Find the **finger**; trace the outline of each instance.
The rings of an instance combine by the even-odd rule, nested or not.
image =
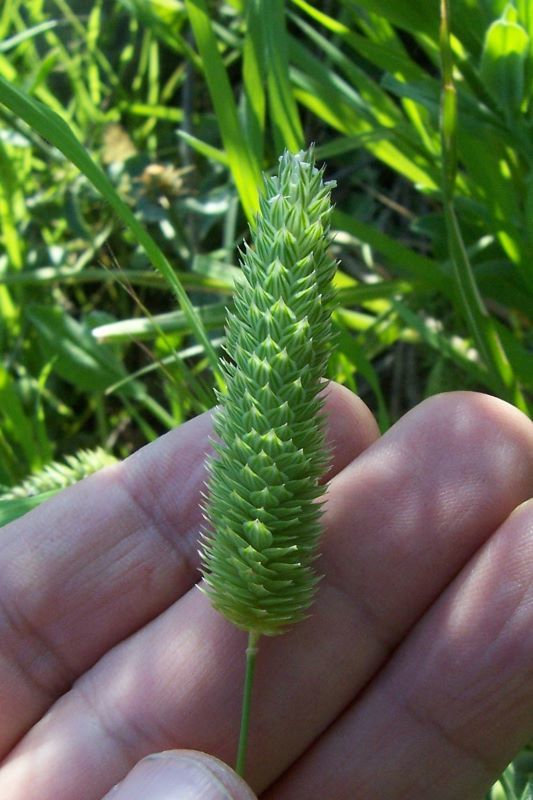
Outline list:
[[[136,765],[120,785],[109,792],[103,800],[180,800],[256,800],[255,796],[245,784],[229,767],[219,760],[203,753],[182,750],[184,751],[168,751],[148,756]]]
[[[474,395],[435,398],[407,416],[330,483],[329,529],[324,542],[323,580],[311,618],[284,637],[262,641],[256,679],[255,705],[249,756],[250,784],[259,791],[283,772],[333,721],[379,669],[400,640],[476,550],[531,489],[532,423],[505,403]],[[196,590],[187,593],[166,612],[102,659],[19,745],[0,772],[0,796],[7,785],[11,790],[10,800],[22,800],[29,785],[38,787],[40,800],[94,800],[146,753],[170,747],[192,747],[215,754],[227,762],[233,759],[239,717],[245,636],[223,621]],[[67,765],[78,789],[80,774],[93,773],[102,783],[82,796],[55,780],[59,765]],[[378,576],[385,560],[390,577],[377,585],[363,585],[366,574]]]
[[[199,580],[197,545],[198,531],[201,523],[200,494],[205,477],[204,462],[209,449],[210,415],[205,414],[180,427],[119,465],[106,469],[64,492],[29,515],[2,530],[2,548],[0,552],[0,703],[3,711],[0,732],[0,755],[6,752],[23,733],[80,674],[97,661],[106,650],[157,615]],[[373,440],[378,433],[373,419],[365,405],[345,389],[331,383],[326,394],[327,434],[333,450],[332,473],[338,471]]]
[[[512,514],[421,621],[382,674],[371,685],[360,702],[354,705],[266,795],[266,800],[295,800],[326,796],[341,800],[380,798],[384,800],[429,796],[434,800],[454,800],[458,798],[482,798],[499,773],[533,734],[533,504],[531,500]]]
[[[363,401],[344,386],[330,382],[325,390],[327,423],[326,432],[326,440],[327,446],[332,456],[331,466],[325,476],[325,480],[330,480],[379,438],[379,430],[375,419]]]

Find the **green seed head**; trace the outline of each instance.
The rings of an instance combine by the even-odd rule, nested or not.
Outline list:
[[[238,627],[273,636],[303,617],[312,600],[317,580],[312,567],[321,530],[321,506],[318,500],[325,492],[318,482],[328,462],[322,423],[320,389],[333,339],[330,318],[333,301],[332,281],[336,266],[327,249],[331,209],[330,194],[333,182],[323,182],[323,171],[316,168],[310,153],[286,154],[281,157],[278,175],[266,179],[254,233],[254,247],[247,247],[242,259],[243,282],[236,288],[234,313],[228,313],[226,351],[232,360],[222,363],[228,387],[215,418],[215,430],[222,442],[215,446],[218,456],[210,462],[209,492],[205,510],[208,526],[201,553],[207,592],[216,608]]]

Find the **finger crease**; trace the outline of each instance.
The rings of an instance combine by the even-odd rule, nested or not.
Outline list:
[[[138,746],[133,747],[131,742],[128,737],[121,735],[122,730],[131,730],[131,724],[129,721],[127,726],[117,726],[107,720],[102,712],[98,707],[96,700],[98,693],[90,691],[87,685],[91,683],[82,677],[81,679],[76,682],[72,689],[72,694],[79,699],[80,703],[87,709],[87,713],[93,718],[103,734],[103,740],[108,740],[125,765],[125,771],[128,771],[133,765],[137,759],[139,750]],[[102,749],[107,752],[105,744]],[[83,714],[83,710],[79,713]]]
[[[9,658],[20,674],[39,694],[44,695],[48,703],[52,702],[71,686],[76,676],[74,671],[68,664],[44,632],[45,626],[33,625],[29,617],[9,603],[0,595],[0,614],[4,617],[7,628],[15,636],[15,645],[10,648],[4,645],[3,654]]]
[[[349,607],[356,610],[367,624],[376,643],[383,653],[383,660],[386,660],[396,647],[398,643],[385,628],[370,605],[361,597],[355,598],[353,594],[346,589],[346,587],[334,579],[333,575],[334,571],[325,568],[325,584],[348,602]]]
[[[465,742],[454,736],[448,728],[441,722],[433,716],[428,713],[424,713],[416,710],[413,704],[407,700],[400,700],[395,697],[395,703],[401,707],[414,722],[423,727],[429,728],[435,732],[439,737],[442,740],[453,749],[459,752],[462,757],[471,760],[476,766],[481,768],[486,776],[488,782],[494,778],[495,770],[484,757],[482,753],[471,746],[467,746]]]
[[[153,508],[146,505],[138,494],[134,492],[126,479],[119,477],[119,484],[136,510],[154,531],[165,546],[165,549],[170,550],[179,569],[180,577],[184,577],[188,586],[192,586],[200,576],[198,568],[187,551],[190,549],[189,538],[180,536],[178,543],[169,530],[170,524],[158,520]]]

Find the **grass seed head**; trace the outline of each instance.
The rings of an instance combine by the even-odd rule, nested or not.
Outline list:
[[[254,247],[247,247],[242,258],[243,281],[236,289],[235,312],[228,315],[226,351],[231,360],[223,362],[227,389],[215,418],[215,430],[221,440],[215,458],[209,462],[210,480],[206,508],[207,528],[201,551],[206,590],[216,608],[238,627],[273,636],[304,617],[318,582],[311,564],[316,556],[321,527],[321,505],[317,500],[325,493],[318,481],[328,461],[323,432],[321,389],[333,338],[330,317],[334,298],[332,284],[336,264],[328,253],[332,182],[323,182],[323,171],[316,168],[311,153],[283,154],[277,174],[266,179],[254,232]]]

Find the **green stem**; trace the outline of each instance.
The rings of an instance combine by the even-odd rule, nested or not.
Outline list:
[[[251,699],[256,657],[258,650],[259,633],[255,631],[250,631],[248,637],[248,645],[246,651],[246,668],[243,694],[240,733],[238,747],[236,766],[236,770],[237,774],[243,777],[245,772],[250,714]]]

